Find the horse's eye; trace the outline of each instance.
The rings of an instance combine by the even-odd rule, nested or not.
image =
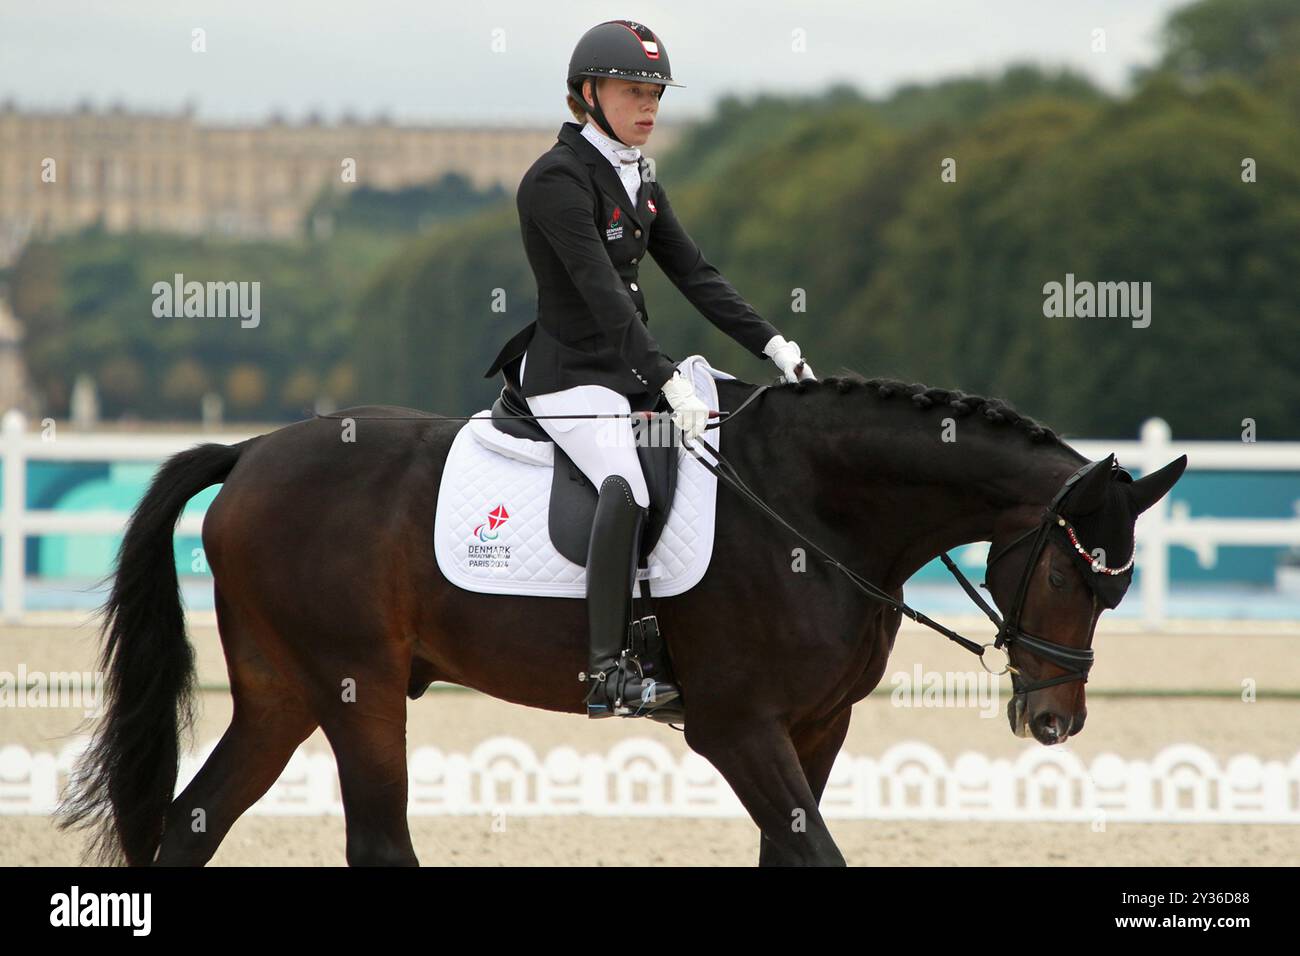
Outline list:
[[[1065,583],[1065,577],[1059,572],[1053,571],[1049,573],[1049,580],[1052,586],[1059,589],[1063,587]]]

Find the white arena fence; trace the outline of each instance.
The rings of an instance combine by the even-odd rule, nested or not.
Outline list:
[[[967,752],[950,761],[925,742],[900,742],[877,757],[839,754],[820,805],[824,817],[837,819],[1035,821],[1079,822],[1101,830],[1107,822],[1300,824],[1300,751],[1286,763],[1240,754],[1223,761],[1194,744],[1167,745],[1148,761],[1104,754],[1087,763],[1068,750],[1032,747],[1011,760]],[[692,751],[678,756],[653,738],[627,738],[603,753],[581,753],[570,747],[557,747],[541,755],[520,739],[499,736],[485,740],[468,753],[445,752],[435,747],[418,747],[409,756],[409,815],[489,815],[744,818],[744,809],[714,767]],[[49,815],[74,763],[89,738],[75,739],[56,753],[32,752],[20,746],[0,747],[0,815]],[[274,816],[341,815],[342,809],[335,762],[329,751],[310,752],[300,747],[276,783],[248,812]],[[177,791],[182,790],[217,744],[216,740],[183,761]]]
[[[238,442],[252,435],[151,433],[123,434],[60,434],[57,440],[45,441],[16,409],[8,411],[0,428],[0,462],[3,468],[3,500],[0,504],[0,545],[3,549],[0,573],[0,620],[12,624],[23,620],[25,604],[24,545],[26,538],[43,534],[122,533],[130,514],[124,511],[66,512],[26,508],[26,468],[28,461],[161,461],[200,442],[216,441]],[[1137,563],[1140,570],[1140,595],[1145,623],[1157,628],[1165,622],[1169,580],[1169,548],[1180,545],[1192,550],[1204,566],[1211,566],[1219,546],[1300,547],[1300,516],[1282,519],[1190,517],[1186,508],[1171,507],[1167,497],[1139,517]],[[1138,441],[1078,440],[1070,444],[1094,461],[1114,451],[1123,465],[1147,474],[1183,453],[1189,455],[1189,470],[1268,471],[1300,472],[1300,442],[1174,442],[1168,424],[1154,417],[1143,424]],[[177,528],[180,534],[197,536],[201,531],[201,515],[184,515]]]

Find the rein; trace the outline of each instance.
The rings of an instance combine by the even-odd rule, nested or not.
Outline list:
[[[683,444],[699,464],[755,508],[769,517],[806,544],[827,563],[839,571],[861,592],[942,635],[980,658],[981,666],[996,676],[1010,672],[1015,694],[1019,696],[1041,688],[1079,680],[1085,683],[1094,659],[1094,650],[1068,647],[1025,632],[1020,624],[1024,600],[1033,571],[1051,528],[1057,526],[1065,529],[1076,549],[1085,555],[1072,526],[1057,510],[1061,501],[1095,462],[1086,463],[1067,480],[1044,512],[1039,523],[1007,544],[988,560],[985,569],[1033,534],[1034,546],[1030,560],[1022,573],[1013,610],[1006,620],[982,597],[971,582],[945,551],[938,556],[969,597],[997,628],[995,641],[983,644],[966,637],[893,597],[846,565],[791,525],[747,486],[734,467],[716,449],[704,442],[693,443],[683,437]],[[1011,664],[1009,650],[1015,644],[1068,672],[1053,678],[1029,681]],[[1003,651],[1008,660],[1002,670],[993,672],[983,657],[988,646]],[[765,384],[757,387],[724,421],[728,421],[773,385]],[[1109,569],[1093,564],[1093,570],[1114,574],[1129,569],[1133,563],[1131,559],[1123,569]],[[698,453],[706,448],[713,461],[708,461]],[[719,427],[722,422],[708,424],[707,428]]]
[[[981,644],[947,627],[895,598],[831,555],[823,548],[790,524],[746,484],[732,465],[716,449],[704,442],[692,443],[683,437],[683,444],[698,463],[734,491],[744,500],[779,524],[808,546],[826,562],[839,571],[862,592],[896,610],[910,619],[935,631],[979,657],[984,667],[992,673],[983,659],[984,649],[994,644]],[[957,566],[944,553],[941,558],[969,595],[1001,631],[1003,625],[995,610],[984,601]],[[765,384],[757,387],[724,421],[729,421],[772,385]],[[705,448],[714,460],[710,462],[697,452]],[[996,673],[1016,672],[1009,662],[1005,669]],[[723,422],[709,424],[708,428],[719,427]]]

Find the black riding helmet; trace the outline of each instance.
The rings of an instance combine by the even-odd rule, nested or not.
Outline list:
[[[567,79],[567,87],[579,104],[587,105],[582,93],[583,77],[611,77],[631,81],[641,81],[660,85],[660,99],[666,86],[684,87],[672,79],[668,55],[656,35],[645,25],[629,20],[614,20],[597,25],[586,32],[578,42],[571,57]],[[593,81],[593,105],[590,112],[597,125],[612,139],[621,142],[611,128],[601,108]]]

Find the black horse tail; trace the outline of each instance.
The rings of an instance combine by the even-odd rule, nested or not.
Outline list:
[[[159,469],[131,517],[117,557],[111,594],[101,610],[104,641],[98,667],[104,675],[104,713],[90,744],[77,763],[57,812],[60,827],[90,831],[86,860],[106,864],[146,865],[152,863],[161,841],[165,814],[172,800],[179,769],[180,737],[193,727],[194,653],[186,635],[173,549],[174,528],[188,499],[206,487],[225,481],[248,442],[232,445],[202,444],[173,456]]]

